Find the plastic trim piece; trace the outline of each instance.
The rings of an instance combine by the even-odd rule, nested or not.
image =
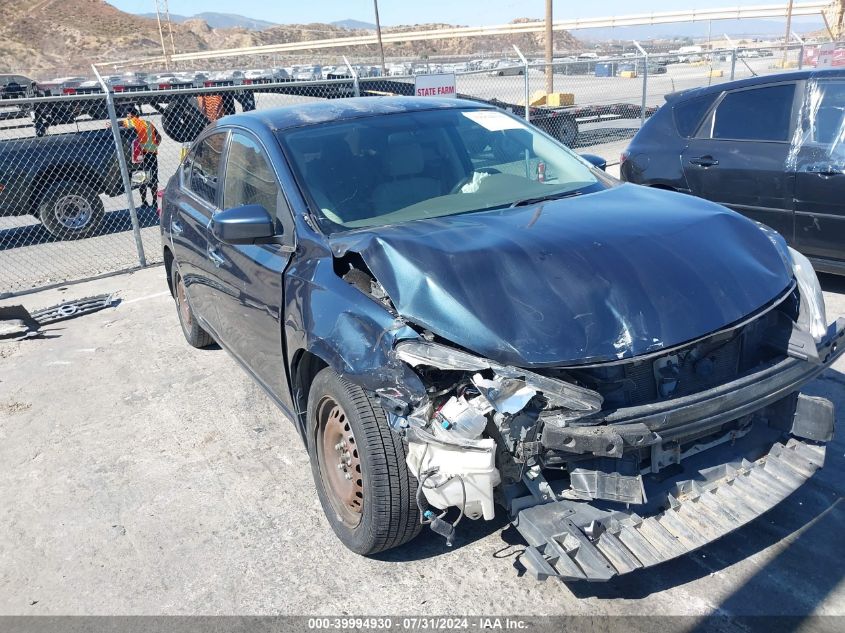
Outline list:
[[[611,513],[602,511],[582,502],[560,501],[533,506],[518,512],[513,523],[529,544],[520,560],[530,574],[541,580],[554,576],[563,580],[605,581],[615,576],[658,564],[691,552],[741,527],[781,502],[824,465],[825,447],[792,438],[785,444],[775,443],[767,455],[755,461],[724,465],[725,475],[704,488],[694,481],[679,484],[686,492],[675,497],[669,495],[667,509],[645,519],[630,511]]]

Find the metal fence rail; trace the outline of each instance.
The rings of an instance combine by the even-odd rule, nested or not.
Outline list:
[[[210,103],[220,115],[359,95],[414,94],[414,76],[358,77],[353,66],[336,70],[333,79],[325,80],[108,93],[105,81],[99,93],[0,101],[0,297],[160,262],[161,252],[155,195],[177,171],[185,143],[190,143],[209,122]],[[518,50],[510,63],[455,75],[458,96],[492,102],[526,118],[577,151],[600,154],[613,163],[648,116],[662,104],[666,93],[802,65],[803,46],[790,47],[784,64],[781,48],[771,54],[732,49],[678,59],[679,55],[655,54],[602,59],[572,58],[557,60],[550,66],[525,59]],[[123,117],[133,107],[162,134],[154,171],[133,145],[135,132],[122,126]],[[544,93],[549,69],[560,100],[544,105],[535,99]]]

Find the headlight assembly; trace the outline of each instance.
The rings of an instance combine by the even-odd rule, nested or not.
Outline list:
[[[824,299],[821,287],[816,274],[811,264],[807,258],[796,250],[788,248],[792,259],[792,267],[799,289],[801,301],[799,317],[799,324],[807,329],[817,343],[821,341],[827,330],[827,323]]]

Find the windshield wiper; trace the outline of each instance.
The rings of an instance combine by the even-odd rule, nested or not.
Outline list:
[[[533,205],[541,202],[566,198],[581,195],[581,190],[572,190],[574,191],[562,192],[518,200],[514,202],[510,205],[511,208],[516,207]]]

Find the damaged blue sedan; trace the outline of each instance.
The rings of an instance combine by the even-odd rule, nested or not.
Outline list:
[[[167,277],[185,337],[196,348],[216,343],[229,352],[298,426],[309,452],[317,491],[329,524],[346,547],[365,556],[408,543],[426,525],[452,543],[464,520],[489,520],[504,512],[529,544],[520,561],[538,578],[601,581],[683,555],[739,528],[783,500],[822,466],[835,421],[831,401],[799,393],[802,387],[834,362],[845,346],[845,318],[828,325],[821,289],[811,265],[775,232],[710,201],[618,182],[541,131],[496,108],[458,99],[364,98],[326,101],[226,117],[204,130],[165,190],[161,225]]]

